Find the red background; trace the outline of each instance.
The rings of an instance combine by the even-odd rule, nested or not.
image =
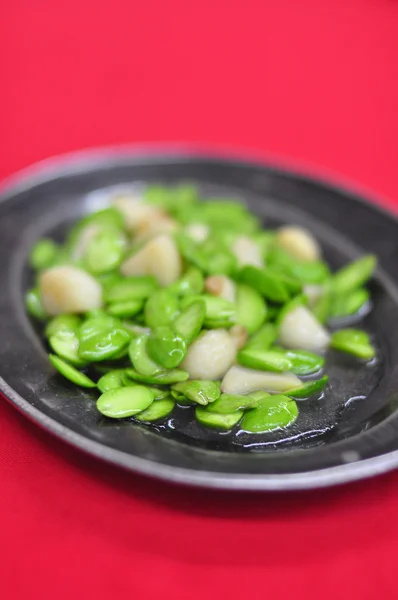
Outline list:
[[[1,179],[39,159],[82,147],[140,141],[183,141],[253,150],[258,154],[309,165],[314,172],[332,173],[387,198],[391,208],[398,203],[397,154],[398,122],[398,2],[391,0],[216,0],[186,1],[82,0],[13,0],[0,5],[0,175]],[[395,565],[398,542],[398,473],[334,490],[292,495],[226,495],[174,488],[106,467],[68,448],[29,423],[4,402],[0,403],[0,595],[6,599],[101,598],[248,599],[304,597],[310,598],[391,599],[397,597]]]

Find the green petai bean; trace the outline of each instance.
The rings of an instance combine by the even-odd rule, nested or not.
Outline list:
[[[131,362],[137,372],[144,376],[151,377],[164,370],[161,366],[152,360],[148,353],[147,349],[149,337],[149,333],[148,335],[141,335],[132,339],[129,346],[129,354]]]
[[[282,352],[252,348],[245,348],[237,354],[238,363],[247,367],[260,370],[276,372],[283,372],[291,370],[291,362],[287,356]]]
[[[44,321],[47,317],[46,313],[43,306],[38,288],[32,288],[26,293],[25,300],[25,304],[28,314],[38,320]]]
[[[210,412],[207,407],[197,406],[195,410],[195,415],[198,422],[206,427],[213,428],[225,431],[231,430],[241,419],[243,415],[243,411],[237,411],[231,414],[227,414]]]
[[[195,403],[190,400],[183,394],[182,393],[175,390],[171,389],[170,393],[173,399],[177,401],[179,405],[187,406],[191,406]]]
[[[154,385],[169,385],[184,381],[188,379],[189,373],[181,369],[174,369],[167,371],[162,371],[152,376],[148,376],[142,375],[133,369],[126,369],[126,375],[134,381],[138,381],[144,383]]]
[[[155,290],[159,289],[159,285],[156,279],[152,276],[138,276],[134,277],[127,277],[123,279],[118,279],[112,284],[108,284],[105,291],[104,298],[106,303],[116,303],[132,301],[143,301],[153,294]]]
[[[93,233],[88,243],[82,258],[83,266],[91,273],[95,275],[109,272],[115,269],[122,261],[126,252],[127,246],[127,240],[124,233],[120,230],[115,228],[107,227],[105,228],[100,228]]]
[[[289,390],[286,394],[295,398],[307,398],[321,391],[325,388],[327,384],[329,379],[327,375],[318,380],[314,380],[303,383],[303,385],[293,390]]]
[[[267,323],[256,332],[249,340],[246,344],[244,349],[255,349],[266,350],[275,342],[277,335],[277,331],[275,325]]]
[[[81,323],[80,317],[76,315],[67,314],[63,314],[58,316],[51,319],[47,325],[45,331],[46,337],[54,336],[60,333],[67,332],[77,332]]]
[[[236,288],[236,323],[245,327],[250,335],[256,332],[261,326],[266,319],[267,311],[267,306],[262,296],[254,289],[250,286],[243,284],[239,284]]]
[[[206,405],[217,400],[221,394],[219,381],[197,380],[190,380],[178,383],[177,383],[172,386],[172,390],[182,393],[187,398],[192,401],[202,405]]]
[[[198,300],[204,302],[205,306],[205,315],[204,326],[211,329],[216,328],[228,328],[235,324],[236,320],[236,308],[235,304],[226,299],[208,294],[201,294],[203,295],[191,296],[182,299],[181,308],[184,309],[188,307]]]
[[[189,184],[185,185],[181,185],[173,189],[160,186],[149,186],[145,191],[145,198],[148,202],[164,209],[172,214],[177,216],[181,214],[189,213],[192,209],[198,199],[198,193],[196,187]]]
[[[121,369],[116,369],[106,373],[98,380],[97,385],[98,389],[103,393],[112,389],[120,388],[124,386],[124,381],[123,377],[124,371]]]
[[[221,394],[220,398],[219,398],[212,403],[207,406],[207,411],[223,414],[232,414],[237,411],[257,407],[258,403],[256,399],[251,396],[247,395],[243,395]]]
[[[30,263],[33,268],[38,271],[48,268],[54,264],[57,259],[59,255],[60,249],[58,245],[51,240],[46,238],[41,238],[43,239],[38,240],[31,250],[29,258]]]
[[[239,277],[242,282],[247,284],[256,290],[267,299],[273,302],[280,303],[284,303],[288,301],[290,296],[287,286],[282,277],[276,273],[271,273],[267,270],[251,266],[246,266],[241,269]]]
[[[273,350],[282,354],[290,361],[290,371],[297,375],[307,375],[318,372],[323,368],[325,361],[324,357],[318,355],[309,351],[303,350],[292,350],[288,349],[276,348]]]
[[[170,398],[164,398],[166,399],[157,400],[152,403],[147,409],[135,415],[135,419],[139,421],[146,422],[151,422],[159,420],[164,418],[169,415],[172,411],[175,405],[174,401]]]
[[[79,347],[79,356],[84,360],[90,362],[97,362],[116,357],[126,349],[131,339],[131,337],[125,329],[118,327],[106,330],[100,330],[99,332],[81,340]]]
[[[76,331],[70,330],[60,330],[48,338],[49,344],[54,352],[59,356],[76,367],[85,367],[87,362],[79,356],[79,340],[76,334]]]
[[[181,364],[185,357],[187,352],[187,345],[185,339],[178,333],[168,326],[159,326],[154,329],[148,338],[147,347],[150,357],[158,364],[167,369],[171,369],[176,367]]]
[[[317,284],[325,282],[330,276],[330,271],[326,264],[320,260],[302,262],[281,248],[275,247],[268,253],[267,262],[272,269],[282,273],[298,281],[301,285],[308,284]]]
[[[332,291],[336,294],[345,294],[355,289],[364,285],[371,277],[376,267],[377,261],[376,257],[373,255],[366,255],[359,259],[342,268],[336,272],[332,279],[331,284]]]
[[[154,292],[149,298],[146,303],[144,311],[146,323],[151,328],[157,327],[163,325],[167,325],[175,319],[179,313],[179,305],[176,296],[167,289],[161,289]]]
[[[144,300],[132,300],[120,302],[116,302],[108,306],[107,310],[110,315],[115,316],[121,318],[130,318],[141,312],[144,306]]]
[[[206,306],[203,300],[194,300],[187,308],[183,309],[179,315],[175,320],[173,324],[175,331],[181,335],[186,341],[188,345],[198,336],[204,322],[206,311]]]
[[[153,392],[154,396],[154,400],[163,400],[169,397],[170,395],[170,391],[166,389],[162,389],[158,387],[155,386],[151,386],[147,385],[148,388]]]
[[[311,309],[313,314],[316,318],[321,324],[325,324],[328,320],[330,315],[331,309],[331,298],[329,290],[325,288],[323,295],[315,301]]]
[[[359,288],[343,295],[334,297],[332,303],[330,311],[330,318],[338,318],[356,314],[365,305],[369,302],[369,292],[363,288]]]
[[[95,383],[83,373],[82,373],[57,356],[50,354],[49,359],[51,363],[59,373],[60,373],[67,379],[75,384],[79,386],[88,388],[92,388],[97,387]]]
[[[345,329],[334,332],[331,337],[331,348],[345,352],[362,359],[367,360],[373,359],[376,354],[375,350],[370,341],[368,334],[364,331],[353,329]]]
[[[260,433],[288,427],[297,419],[298,413],[298,408],[296,402],[290,398],[284,395],[275,395],[264,399],[260,407],[250,410],[244,414],[242,421],[241,428],[245,431],[253,433]]]
[[[268,392],[262,390],[258,390],[256,391],[250,392],[250,397],[256,401],[256,403],[255,407],[259,406],[263,400],[271,396],[272,395]]]
[[[147,409],[154,402],[154,396],[152,391],[146,387],[137,385],[138,386],[115,388],[105,392],[97,399],[97,408],[101,414],[110,418],[115,418],[119,419],[133,416]]]
[[[120,326],[120,320],[104,313],[87,318],[80,326],[78,332],[79,341],[82,342],[97,334],[101,332],[106,332],[116,327]]]
[[[108,290],[117,284],[123,281],[123,279],[119,271],[120,270],[114,270],[109,272],[97,275],[96,278],[101,285],[103,289],[104,293],[104,299],[106,299],[107,294]]]
[[[169,287],[169,290],[179,296],[183,296],[196,295],[202,293],[204,286],[204,278],[202,272],[196,267],[193,266],[188,268],[181,278]]]

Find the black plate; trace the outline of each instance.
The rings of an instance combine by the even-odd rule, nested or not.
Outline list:
[[[122,150],[79,154],[71,158],[52,161],[46,166],[36,167],[8,187],[1,197],[0,212],[0,289],[0,329],[3,337],[0,352],[0,389],[12,404],[37,423],[82,450],[121,466],[166,480],[193,485],[235,489],[293,489],[326,486],[381,473],[398,465],[398,290],[394,284],[398,279],[398,224],[394,218],[350,193],[305,177],[257,164],[178,152],[144,153]],[[148,182],[177,183],[183,180],[196,182],[205,196],[239,197],[270,224],[294,222],[311,228],[322,243],[326,257],[336,267],[366,251],[378,254],[381,266],[372,284],[373,311],[364,319],[364,325],[375,340],[379,353],[377,363],[367,367],[331,351],[327,358],[331,387],[321,402],[300,403],[300,415],[295,425],[286,431],[255,437],[216,433],[203,429],[191,419],[187,410],[178,409],[166,424],[147,426],[101,419],[95,409],[94,393],[81,390],[56,375],[49,364],[40,335],[25,314],[23,298],[31,276],[25,260],[31,243],[43,235],[61,236],[68,225],[84,213],[100,206],[106,197],[106,188]]]

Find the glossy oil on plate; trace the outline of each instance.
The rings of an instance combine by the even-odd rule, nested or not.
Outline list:
[[[294,174],[259,164],[183,152],[143,152],[120,150],[85,153],[36,167],[10,184],[0,197],[0,325],[2,336],[0,351],[0,390],[15,407],[38,424],[76,447],[116,465],[172,482],[215,488],[265,490],[300,489],[332,485],[381,473],[398,466],[398,265],[398,223],[393,217],[349,192]],[[178,407],[167,420],[156,425],[141,425],[129,421],[115,422],[100,416],[95,407],[96,393],[78,388],[55,373],[47,358],[47,352],[38,330],[24,312],[24,294],[31,282],[32,275],[27,264],[28,250],[39,237],[50,236],[61,239],[68,227],[83,214],[103,207],[111,191],[147,183],[172,185],[189,181],[197,185],[202,195],[241,199],[270,226],[293,222],[311,229],[321,242],[326,259],[335,268],[365,252],[377,254],[381,264],[370,286],[374,308],[362,323],[376,341],[378,356],[376,363],[367,368],[346,356],[330,351],[327,357],[327,369],[331,385],[321,402],[300,403],[299,417],[291,428],[258,436],[218,433],[204,429]]]

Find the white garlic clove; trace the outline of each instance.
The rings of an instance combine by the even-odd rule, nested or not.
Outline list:
[[[131,232],[136,232],[141,225],[152,220],[155,220],[165,216],[165,213],[158,207],[145,202],[140,195],[128,194],[130,195],[121,195],[114,198],[113,203],[122,214],[124,218],[127,230]]]
[[[246,265],[250,265],[255,267],[262,268],[264,267],[264,261],[259,245],[253,240],[246,236],[239,236],[234,242],[232,246],[232,251],[237,258],[239,267],[242,267]]]
[[[232,366],[224,377],[221,386],[222,393],[235,394],[247,394],[259,390],[275,393],[286,392],[302,385],[300,379],[292,373],[274,373],[255,370],[239,366]]]
[[[315,237],[306,229],[296,226],[284,226],[279,229],[276,238],[278,245],[288,252],[297,259],[308,262],[318,260],[321,256],[321,249]]]
[[[329,345],[330,340],[330,336],[326,329],[320,324],[312,313],[305,306],[297,306],[287,313],[283,319],[279,329],[279,340],[282,345],[288,348],[308,350],[317,353],[325,351]]]
[[[52,316],[64,313],[81,313],[101,308],[102,304],[102,289],[100,284],[89,274],[85,271],[73,266],[64,265],[51,268],[43,272],[40,278],[39,284],[40,294],[45,311]]]
[[[223,376],[234,362],[236,357],[236,347],[232,338],[226,330],[222,329],[216,329],[207,331],[201,335],[189,346],[187,354],[181,366],[185,370],[189,373],[191,379],[199,379],[216,380]]]
[[[205,283],[205,290],[212,295],[220,297],[227,300],[231,302],[235,302],[236,292],[236,287],[235,283],[231,279],[224,275],[213,275],[206,278]]]
[[[145,218],[139,223],[136,229],[136,241],[144,240],[162,233],[172,233],[177,230],[178,226],[177,222],[169,216],[163,213],[159,213]]]
[[[182,270],[181,258],[177,247],[172,237],[168,234],[162,234],[155,237],[150,240],[134,254],[125,260],[121,266],[121,273],[126,276],[153,275],[163,287],[169,285],[180,277]]]

